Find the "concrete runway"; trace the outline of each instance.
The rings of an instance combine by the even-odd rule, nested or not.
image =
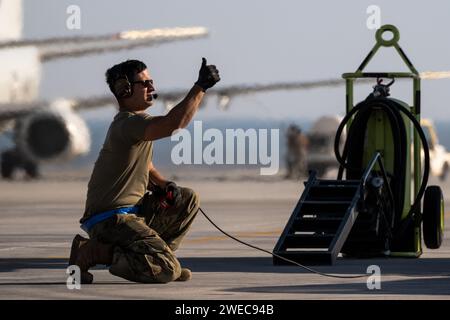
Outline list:
[[[0,182],[0,299],[327,299],[450,299],[450,284],[449,201],[446,202],[446,238],[441,249],[433,251],[425,249],[421,259],[383,259],[355,260],[339,259],[335,265],[316,267],[319,271],[343,275],[365,274],[367,266],[375,264],[381,267],[381,290],[368,290],[365,279],[334,279],[312,274],[293,266],[273,266],[271,256],[244,246],[222,235],[200,214],[177,254],[182,264],[193,270],[193,279],[188,282],[175,282],[167,284],[138,284],[129,282],[113,276],[102,266],[93,270],[95,281],[94,285],[83,285],[80,290],[69,290],[66,286],[66,265],[72,238],[77,233],[83,234],[78,224],[84,205],[87,181],[81,178],[63,179],[54,176],[40,181],[26,182]],[[203,208],[222,228],[241,239],[271,251],[292,212],[303,188],[302,184],[274,179],[253,180],[223,179],[223,181],[205,180],[178,181],[180,185],[187,185],[200,193]],[[445,194],[450,195],[449,181],[441,185]],[[431,184],[440,184],[432,179]]]

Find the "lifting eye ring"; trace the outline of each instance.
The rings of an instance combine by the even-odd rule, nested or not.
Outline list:
[[[395,26],[391,25],[382,25],[376,32],[375,37],[378,44],[382,46],[387,47],[393,46],[399,41],[400,37],[399,31],[398,30]],[[389,33],[387,32],[391,32],[393,35],[392,39],[387,40],[383,38],[383,34]]]

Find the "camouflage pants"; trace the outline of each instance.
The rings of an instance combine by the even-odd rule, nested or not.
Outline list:
[[[173,252],[177,249],[192,223],[199,209],[199,199],[196,193],[188,188],[181,188],[181,200],[176,205],[166,209],[159,207],[157,199],[152,195],[145,196],[139,214],[119,214],[96,225],[90,230],[89,235],[91,239],[96,239],[101,242],[114,244],[113,262],[109,270],[113,275],[132,281],[146,283],[165,283],[175,280],[180,276],[181,270],[180,264]]]

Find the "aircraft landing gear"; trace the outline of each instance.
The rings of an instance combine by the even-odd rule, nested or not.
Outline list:
[[[6,151],[1,154],[1,174],[3,178],[8,179],[14,179],[14,172],[18,169],[23,169],[25,172],[27,178],[34,179],[38,178],[39,174],[38,165],[34,162],[30,160],[25,158],[18,150],[14,148]]]

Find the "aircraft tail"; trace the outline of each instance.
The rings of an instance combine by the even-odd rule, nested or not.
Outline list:
[[[0,0],[0,41],[16,40],[20,39],[22,35],[23,19],[22,4],[22,0]]]

